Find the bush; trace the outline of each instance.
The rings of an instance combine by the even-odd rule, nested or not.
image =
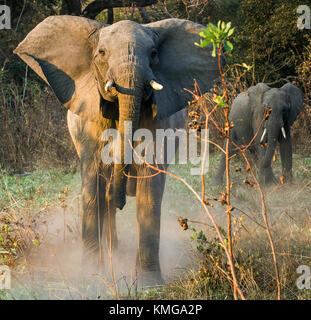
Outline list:
[[[311,128],[311,76],[310,78],[311,70],[311,39],[305,48],[302,56],[301,63],[297,67],[298,81],[305,93],[304,101],[305,99],[304,107],[293,127],[292,133],[294,141],[294,145],[296,145],[296,150],[305,153],[310,153],[311,137],[310,126]]]
[[[297,7],[302,3],[298,0],[288,1],[277,0],[273,1],[249,0],[241,0],[237,18],[234,20],[237,26],[239,36],[235,44],[235,55],[234,60],[241,61],[255,65],[255,76],[256,82],[272,82],[290,76],[296,76],[296,65],[300,63],[303,51],[308,42],[308,33],[306,30],[302,31],[297,28],[297,19],[299,15],[296,13]],[[310,0],[303,3],[311,5]]]
[[[19,171],[29,170],[39,163],[69,165],[76,159],[74,148],[67,128],[65,108],[61,107],[49,88],[36,80],[32,80],[34,76],[29,78],[27,74],[30,72],[27,67],[24,80],[22,78],[14,80],[11,77],[9,70],[16,67],[20,68],[19,64],[10,63],[9,65],[4,65],[0,72],[0,166],[7,169],[11,169]]]

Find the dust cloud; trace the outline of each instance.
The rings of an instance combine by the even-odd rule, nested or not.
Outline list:
[[[110,256],[109,252],[104,253],[104,262],[98,265],[90,261],[83,261],[82,256],[81,225],[81,204],[80,195],[69,196],[66,202],[66,207],[56,207],[49,210],[38,222],[40,238],[39,245],[32,248],[30,252],[20,259],[18,267],[13,270],[13,288],[10,293],[14,299],[97,299],[114,298],[117,290],[119,295],[128,298],[134,297],[140,288],[139,283],[139,276],[135,269],[137,246],[137,229],[135,207],[135,198],[128,198],[128,202],[125,208],[117,213],[118,250]],[[183,231],[177,220],[176,210],[172,206],[168,195],[166,195],[163,204],[161,226],[160,260],[163,277],[166,283],[179,278],[194,262],[190,239],[191,232]]]

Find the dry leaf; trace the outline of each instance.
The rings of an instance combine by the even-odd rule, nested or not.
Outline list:
[[[187,225],[188,219],[180,217],[179,216],[178,221],[180,225],[184,231],[188,229],[188,223]]]
[[[283,186],[284,182],[285,179],[283,175],[280,177],[280,182]]]
[[[253,182],[246,179],[245,180],[244,178],[243,183],[248,185],[252,187],[256,186],[255,185],[255,183],[253,183]]]

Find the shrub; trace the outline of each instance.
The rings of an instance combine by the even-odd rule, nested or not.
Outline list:
[[[20,68],[19,64],[10,63],[3,66],[0,73],[0,166],[4,168],[20,171],[27,169],[31,169],[40,162],[47,164],[54,164],[70,165],[76,158],[75,153],[66,124],[66,110],[59,104],[49,88],[44,86],[33,77],[28,78],[27,74],[29,71],[26,67],[26,72],[24,80],[22,78],[13,80],[9,72],[10,68]]]

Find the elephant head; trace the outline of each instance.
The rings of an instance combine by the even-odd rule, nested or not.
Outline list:
[[[268,146],[262,164],[262,168],[266,168],[270,166],[275,150],[278,141],[290,139],[290,128],[296,119],[303,106],[303,94],[301,90],[295,86],[289,83],[280,88],[271,88],[264,84],[261,83],[248,90],[250,101],[250,105],[253,109],[253,114],[256,119],[254,119],[257,124],[255,127],[256,131],[259,127],[259,123],[263,120],[266,111],[266,116],[259,136],[260,138],[260,142],[267,142]]]
[[[207,91],[218,74],[216,59],[211,58],[210,48],[202,49],[195,46],[194,42],[199,40],[198,34],[202,26],[186,20],[168,19],[145,25],[141,25],[131,21],[121,21],[111,25],[105,25],[93,20],[71,16],[53,16],[46,19],[33,29],[14,51],[38,74],[49,84],[62,104],[72,112],[90,121],[99,121],[103,118],[115,119],[121,138],[121,161],[114,164],[114,205],[121,210],[125,204],[127,165],[124,161],[124,138],[138,127],[143,108],[149,108],[155,120],[164,119],[185,107],[191,96],[185,92],[184,88],[192,88],[193,80],[196,79],[202,91]],[[126,129],[125,121],[132,121],[132,128]]]

